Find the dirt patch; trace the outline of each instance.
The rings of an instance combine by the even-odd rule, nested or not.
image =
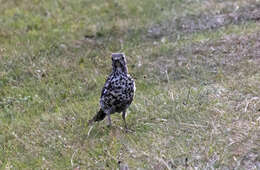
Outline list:
[[[214,15],[210,14],[202,14],[198,16],[190,16],[177,19],[176,23],[177,23],[178,27],[177,29],[181,31],[188,32],[192,32],[201,30],[214,29],[227,25],[232,24],[238,24],[242,23],[246,21],[256,21],[260,20],[260,4],[257,5],[249,6],[238,9],[233,12],[221,14]]]
[[[219,40],[215,41],[215,40],[199,43],[198,42],[184,46],[180,50],[173,49],[168,52],[164,54],[157,54],[161,56],[158,56],[151,64],[151,68],[157,68],[156,73],[151,70],[151,73],[158,75],[159,72],[159,78],[168,81],[167,79],[172,79],[176,80],[188,78],[192,78],[199,81],[206,81],[210,76],[214,76],[213,80],[215,80],[219,74],[227,76],[230,76],[242,74],[248,75],[251,74],[253,75],[259,67],[260,55],[260,32],[256,33],[241,36],[235,35],[226,36]]]
[[[239,63],[246,59],[246,61],[251,61],[249,62],[257,63],[260,58],[260,33],[255,33],[255,34],[239,36],[235,35],[226,36],[220,40],[216,41],[194,44],[189,53],[193,55],[193,57],[199,58],[198,57],[202,58],[204,59],[200,60],[202,63],[201,64],[206,64],[210,67],[215,67],[219,66],[223,69],[227,71],[228,68],[233,68]],[[186,53],[182,50],[178,52],[181,54]],[[207,61],[207,63],[203,63],[203,62],[203,61]]]
[[[244,22],[251,21],[259,21],[260,19],[260,4],[251,4],[244,7],[239,8],[235,7],[234,6],[233,11],[227,10],[229,9],[225,9],[221,10],[224,12],[218,14],[214,13],[202,13],[198,15],[189,15],[171,20],[165,21],[162,23],[154,25],[148,29],[148,33],[147,36],[151,38],[158,38],[169,35],[173,34],[175,32],[181,32],[185,33],[189,32],[194,32],[206,30],[215,29],[231,24],[240,24]],[[230,9],[230,6],[226,7]]]

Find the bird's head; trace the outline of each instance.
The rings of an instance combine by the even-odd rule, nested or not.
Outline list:
[[[126,58],[124,54],[125,53],[112,53],[112,63],[113,71],[119,71],[124,73],[127,74],[128,70],[127,71]]]

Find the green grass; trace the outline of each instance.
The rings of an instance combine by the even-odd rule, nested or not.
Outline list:
[[[260,96],[259,49],[260,23],[251,17],[254,11],[260,11],[257,1],[209,1],[201,0],[197,1],[169,0],[160,1],[155,0],[83,1],[59,0],[55,1],[25,0],[0,1],[0,162],[1,169],[118,169],[120,161],[131,169],[235,169],[260,169],[260,116]],[[126,52],[130,74],[135,78],[137,88],[135,98],[128,111],[127,123],[134,132],[125,134],[122,118],[118,113],[112,116],[112,129],[106,127],[106,120],[88,127],[87,122],[99,109],[100,92],[107,75],[111,69],[111,52]],[[192,29],[201,27],[184,22],[193,19],[205,21],[205,16],[229,16],[233,14],[242,18],[240,22],[232,22],[210,29]],[[182,22],[189,26],[186,30],[181,27]]]

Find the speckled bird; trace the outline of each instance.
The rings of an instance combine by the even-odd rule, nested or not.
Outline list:
[[[100,109],[97,113],[89,122],[90,125],[94,122],[103,120],[107,115],[108,122],[108,126],[111,126],[111,119],[110,115],[116,113],[116,112],[121,113],[122,111],[122,116],[125,126],[127,130],[127,126],[125,118],[126,118],[126,111],[128,107],[129,107],[133,100],[135,91],[135,83],[131,76],[128,74],[128,70],[126,62],[126,58],[124,54],[122,53],[112,53],[112,72],[108,77],[103,88],[101,93],[100,104]]]

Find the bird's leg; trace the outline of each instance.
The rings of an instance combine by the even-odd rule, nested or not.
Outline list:
[[[112,125],[110,116],[111,110],[110,110],[106,112],[108,125],[106,126],[111,127],[111,125]]]
[[[125,126],[126,131],[128,129],[125,118],[126,116],[126,110],[124,110],[122,114],[122,116]]]
[[[112,124],[111,123],[110,111],[109,111],[106,113],[108,118],[107,121],[108,119],[108,127],[111,127]]]

